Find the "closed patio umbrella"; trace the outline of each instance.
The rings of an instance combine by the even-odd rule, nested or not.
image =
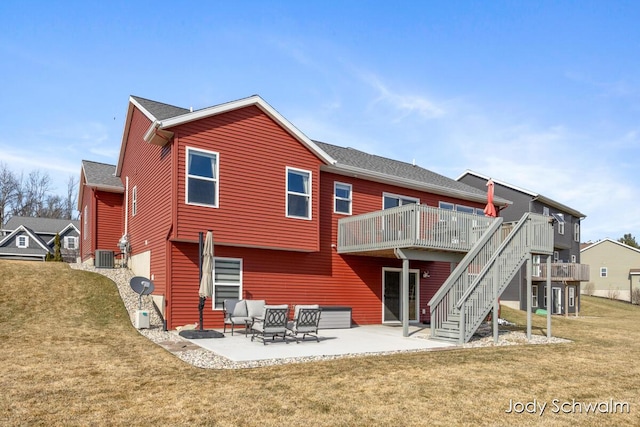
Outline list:
[[[220,338],[225,336],[221,333],[213,330],[204,330],[203,325],[203,311],[207,298],[211,298],[213,294],[213,277],[214,251],[213,232],[208,229],[203,245],[202,242],[202,233],[200,233],[200,240],[202,249],[200,255],[200,273],[199,296],[199,328],[196,330],[190,330],[180,331],[180,335],[188,339],[209,338]]]
[[[484,210],[485,215],[491,217],[496,217],[497,213],[493,202],[494,198],[494,182],[490,178],[486,184],[488,188],[487,193],[487,204]]]
[[[202,254],[202,271],[199,292],[200,299],[199,310],[199,314],[200,330],[203,330],[203,309],[207,298],[211,298],[213,294],[213,271],[212,273],[214,253],[213,236],[212,230],[208,230],[204,242]]]

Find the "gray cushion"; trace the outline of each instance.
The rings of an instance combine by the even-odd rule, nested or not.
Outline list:
[[[297,319],[298,317],[299,310],[303,308],[318,309],[319,309],[319,305],[318,304],[315,304],[311,305],[296,305],[294,311],[294,319]]]
[[[264,315],[265,300],[246,300],[247,313],[246,316],[254,318],[259,317],[263,317]]]
[[[237,303],[232,311],[232,312],[231,316],[235,318],[238,317],[248,317],[246,300],[241,300],[237,302]]]

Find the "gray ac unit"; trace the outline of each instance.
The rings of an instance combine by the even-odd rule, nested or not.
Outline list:
[[[106,250],[96,250],[94,263],[96,268],[114,268],[114,251]]]

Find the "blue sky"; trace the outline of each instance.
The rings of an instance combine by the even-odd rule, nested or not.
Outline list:
[[[195,110],[257,93],[311,138],[418,164],[454,179],[467,169],[543,194],[588,215],[582,226],[582,240],[616,239],[629,232],[640,239],[640,181],[637,164],[640,144],[640,2],[590,1],[571,2],[465,1],[383,2],[370,1],[192,2],[49,2],[7,0],[0,3],[3,26],[0,32],[0,159],[19,173],[39,169],[50,173],[61,195],[71,174],[79,174],[81,159],[116,164],[129,95],[135,95]]]

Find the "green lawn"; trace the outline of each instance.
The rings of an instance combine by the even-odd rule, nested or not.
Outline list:
[[[358,358],[251,369],[218,371],[193,368],[140,335],[131,325],[114,283],[100,275],[71,269],[65,264],[0,261],[0,425],[209,425],[238,426],[292,425],[304,426],[399,425],[640,425],[640,402],[638,396],[640,344],[640,307],[584,296],[581,318],[553,318],[553,334],[574,341],[569,344],[493,347]],[[564,405],[571,413],[560,413],[553,404],[603,402],[628,402],[630,413],[577,413],[577,407]],[[547,404],[544,414],[507,414],[510,402]],[[525,328],[525,313],[503,308],[503,316]],[[545,333],[546,318],[534,316],[534,333]]]

